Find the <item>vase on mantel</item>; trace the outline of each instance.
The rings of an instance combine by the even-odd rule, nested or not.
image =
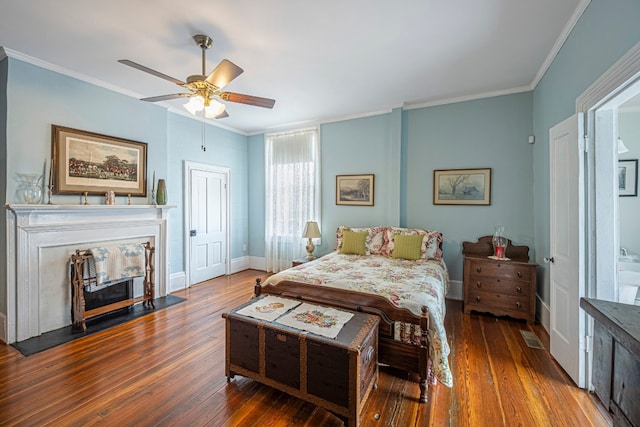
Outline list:
[[[167,191],[165,179],[158,179],[157,185],[156,202],[159,205],[166,205],[167,201]]]
[[[16,178],[18,182],[17,192],[20,202],[30,204],[38,204],[41,202],[42,192],[41,184],[42,176],[43,175],[18,173]]]

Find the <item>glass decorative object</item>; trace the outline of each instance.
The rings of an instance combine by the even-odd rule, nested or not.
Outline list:
[[[159,205],[166,205],[167,201],[167,191],[165,179],[158,179],[157,186],[156,203]]]
[[[504,226],[496,225],[492,241],[493,246],[494,250],[494,256],[497,258],[502,259],[506,258],[506,251],[508,243],[508,239],[504,235]]]
[[[17,194],[20,201],[27,204],[37,204],[41,203],[42,193],[42,187],[41,183],[43,176],[36,174],[27,174],[17,173],[17,179],[18,185],[17,190]]]

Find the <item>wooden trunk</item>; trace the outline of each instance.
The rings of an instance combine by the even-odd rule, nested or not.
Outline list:
[[[226,350],[225,373],[229,380],[238,374],[255,380],[327,409],[343,419],[347,426],[359,426],[360,410],[370,391],[377,385],[378,373],[377,356],[378,316],[356,312],[334,340],[272,322],[268,322],[237,314],[237,310],[256,301],[252,300],[223,315],[226,320]]]
[[[637,399],[640,394],[640,307],[636,306],[594,299],[582,298],[580,305],[594,320],[593,366],[592,381],[596,394],[608,410],[613,414],[613,426],[640,426],[640,406]]]

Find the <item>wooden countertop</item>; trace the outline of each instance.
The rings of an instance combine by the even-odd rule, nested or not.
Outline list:
[[[589,298],[581,298],[580,306],[597,321],[603,324],[619,342],[625,346],[628,350],[637,355],[640,355],[640,306],[631,305]]]

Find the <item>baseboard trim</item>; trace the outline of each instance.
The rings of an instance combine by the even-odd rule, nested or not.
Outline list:
[[[186,289],[187,285],[186,280],[186,272],[178,272],[170,274],[169,282],[169,286],[168,293],[171,293],[177,291]]]
[[[258,257],[250,256],[249,268],[264,271],[266,271],[266,259],[263,257]]]
[[[540,297],[540,296],[536,294],[537,306],[537,311],[536,315],[540,321],[545,330],[550,334],[550,309],[549,305],[544,302]]]
[[[447,299],[456,300],[463,300],[463,283],[462,281],[458,281],[450,280],[450,285],[448,293],[447,292],[446,297]]]
[[[250,260],[248,256],[245,256],[241,257],[232,259],[229,274],[233,274],[250,268]]]

